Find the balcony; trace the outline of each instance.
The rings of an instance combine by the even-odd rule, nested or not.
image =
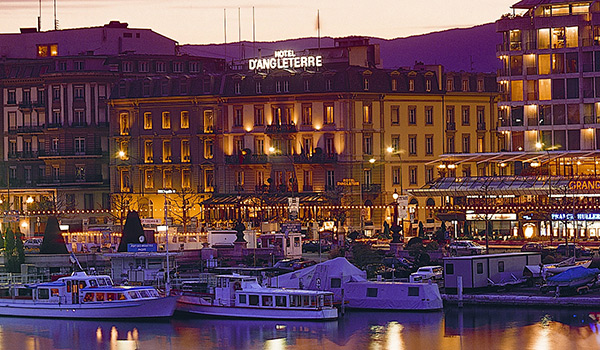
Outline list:
[[[361,187],[362,192],[365,193],[380,193],[381,191],[381,184],[362,184]]]
[[[19,151],[17,152],[9,152],[8,154],[8,158],[11,159],[24,160],[37,159],[40,154],[41,156],[40,152],[36,151]]]
[[[57,123],[48,123],[47,126],[48,129],[53,129],[60,128],[62,127],[62,123],[55,122]]]
[[[72,123],[71,122],[71,127],[79,127],[79,128],[83,127],[87,127],[88,125],[88,123],[84,121],[76,121]]]
[[[44,128],[43,124],[40,126],[16,126],[18,127],[11,126],[9,129],[9,134],[28,133],[42,133]]]
[[[273,125],[267,125],[265,131],[266,134],[276,134],[293,133],[297,132],[297,128],[295,124],[275,124]]]
[[[294,155],[293,157],[294,163],[299,164],[317,164],[336,163],[338,156],[336,153],[327,154],[329,153],[314,153],[311,155],[304,154]]]
[[[44,109],[46,108],[46,104],[45,101],[37,101],[33,103],[33,108],[40,110]]]
[[[263,154],[251,154],[243,155],[225,155],[225,164],[266,164],[268,161],[268,156]]]
[[[449,131],[456,131],[456,124],[453,122],[449,122],[447,123],[446,124],[446,130]]]
[[[484,122],[479,122],[481,123],[477,123],[477,130],[480,131],[485,131],[486,129],[486,123]]]
[[[39,151],[39,158],[47,158],[68,157],[74,158],[81,157],[100,157],[103,155],[103,151],[101,149],[83,150],[85,151],[71,149],[67,150],[54,150],[44,151],[46,150]]]
[[[39,178],[37,182],[38,186],[53,186],[62,185],[67,186],[71,185],[92,184],[108,184],[108,179],[104,180],[102,175],[87,175],[84,177],[78,177],[74,175],[66,176],[62,176],[58,178],[54,178],[50,176],[46,177]]]
[[[33,105],[31,101],[20,101],[18,105],[19,109],[22,110],[31,110],[33,107]]]

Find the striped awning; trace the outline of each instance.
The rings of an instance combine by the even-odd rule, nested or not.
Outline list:
[[[290,194],[265,193],[264,195],[254,194],[215,194],[210,198],[202,202],[201,205],[206,206],[233,205],[241,204],[242,205],[288,205],[288,198],[293,197],[298,197],[301,205],[325,205],[329,204],[333,205],[339,203],[321,193],[301,193],[292,195]]]

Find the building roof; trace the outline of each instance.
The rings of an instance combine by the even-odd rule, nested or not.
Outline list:
[[[561,4],[578,3],[582,3],[582,1],[572,0],[522,0],[512,6],[512,8],[521,9],[529,9],[542,5]]]

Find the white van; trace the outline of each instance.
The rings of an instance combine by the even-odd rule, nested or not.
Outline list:
[[[418,270],[410,275],[410,282],[427,282],[428,280],[432,280],[432,282],[437,282],[443,280],[443,270],[442,266],[426,266],[418,268]]]

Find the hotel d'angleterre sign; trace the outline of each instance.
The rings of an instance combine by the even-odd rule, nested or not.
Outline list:
[[[273,57],[265,58],[257,58],[249,59],[248,64],[249,70],[287,69],[293,69],[306,68],[321,67],[323,64],[322,56],[296,56],[295,50],[279,50],[274,52]]]

